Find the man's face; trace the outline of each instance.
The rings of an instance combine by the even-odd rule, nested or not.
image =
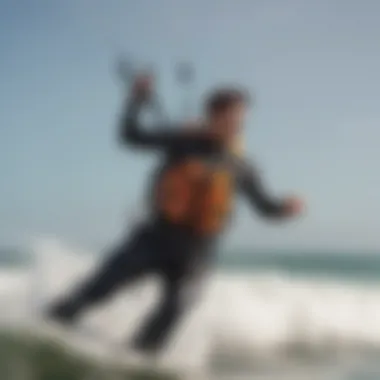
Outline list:
[[[246,116],[247,110],[244,104],[239,103],[230,106],[224,111],[217,115],[211,120],[211,124],[223,134],[227,138],[234,138],[241,130],[243,126]]]

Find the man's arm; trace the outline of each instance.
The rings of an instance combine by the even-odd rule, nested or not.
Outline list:
[[[123,143],[149,147],[153,145],[159,145],[160,142],[157,138],[157,127],[154,132],[146,131],[140,120],[140,116],[143,108],[145,104],[144,100],[131,96],[130,100],[126,104],[123,111],[120,122],[119,127],[119,137],[121,142]],[[160,131],[162,128],[160,126]]]
[[[140,115],[144,102],[138,99],[132,97],[128,103],[122,116],[119,129],[119,136],[122,143],[134,145],[138,147],[182,150],[182,149],[203,150],[211,149],[217,144],[217,140],[210,134],[205,131],[197,129],[193,130],[185,130],[180,127],[171,127],[168,125],[158,125],[153,127],[148,130],[144,128],[140,121]]]
[[[238,184],[241,191],[247,198],[252,205],[264,216],[277,218],[281,218],[287,216],[291,213],[287,200],[279,200],[275,199],[265,190],[258,172],[241,159],[238,163]]]
[[[121,142],[135,145],[140,147],[155,148],[164,148],[168,149],[172,148],[179,149],[191,146],[195,146],[200,148],[210,146],[215,142],[210,135],[202,131],[186,131],[179,127],[171,127],[167,125],[158,125],[153,127],[149,130],[146,130],[140,121],[140,115],[143,104],[140,100],[131,99],[127,105],[124,114],[122,116],[119,130],[119,134]]]

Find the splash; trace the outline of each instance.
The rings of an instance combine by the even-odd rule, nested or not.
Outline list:
[[[353,354],[379,355],[380,349],[380,286],[365,284],[345,284],[335,281],[301,279],[272,272],[259,274],[239,273],[216,273],[210,277],[202,298],[177,331],[172,344],[167,350],[163,360],[177,366],[205,366],[215,362],[219,366],[233,362],[239,366],[248,365],[257,367],[269,362],[271,367],[281,362],[289,363],[295,360],[346,358]],[[97,263],[95,257],[88,253],[70,248],[55,239],[43,239],[35,242],[33,247],[36,257],[36,265],[30,270],[0,271],[1,323],[24,324],[34,318],[38,322],[37,312],[52,298],[67,291],[91,271]],[[84,316],[84,323],[95,328],[119,345],[127,342],[145,314],[155,305],[160,285],[153,278],[119,292],[106,303]]]

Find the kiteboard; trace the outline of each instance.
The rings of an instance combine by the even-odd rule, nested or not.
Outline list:
[[[110,372],[116,372],[136,378],[141,378],[155,380],[161,379],[170,380],[179,380],[185,377],[185,373],[178,368],[174,368],[162,362],[159,356],[148,356],[140,354],[129,348],[125,342],[118,341],[104,333],[92,327],[81,324],[71,328],[64,327],[41,318],[42,323],[29,330],[26,336],[28,336],[30,341],[36,341],[58,345],[65,349],[65,351],[87,362],[92,362],[103,369],[108,368]]]

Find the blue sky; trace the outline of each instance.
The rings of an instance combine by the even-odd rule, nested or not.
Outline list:
[[[126,213],[142,198],[142,188],[158,157],[121,150],[115,143],[115,124],[123,95],[110,72],[113,58],[123,49],[143,61],[154,62],[160,72],[160,89],[169,109],[174,110],[181,104],[182,93],[173,79],[173,64],[179,59],[192,59],[197,71],[197,81],[194,89],[195,99],[211,86],[223,82],[243,83],[255,92],[258,100],[246,127],[248,154],[261,168],[269,188],[277,195],[295,191],[308,201],[308,211],[305,218],[282,227],[265,224],[241,203],[236,223],[228,237],[227,244],[254,247],[282,247],[352,249],[375,249],[380,247],[380,174],[379,166],[380,116],[380,43],[379,2],[342,0],[297,1],[211,0],[64,0],[0,0],[0,170],[3,179],[0,188],[0,242],[7,244],[41,234],[53,235],[86,247],[97,248],[107,243],[124,230]]]

